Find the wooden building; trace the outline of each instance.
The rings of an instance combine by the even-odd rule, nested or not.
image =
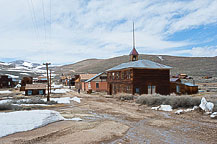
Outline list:
[[[35,82],[38,83],[47,83],[47,76],[39,76],[37,81]]]
[[[102,72],[98,74],[91,78],[86,81],[85,82],[84,91],[88,91],[90,88],[92,91],[99,92],[107,91],[107,74],[104,72]]]
[[[60,79],[60,83],[61,83],[66,86],[75,86],[76,75],[72,75],[74,76],[61,76]]]
[[[25,94],[26,96],[37,95],[45,95],[46,93],[46,84],[26,84],[25,89]]]
[[[10,79],[10,77],[6,75],[2,75],[1,77],[0,75],[0,88],[11,88],[15,86],[14,82],[13,81],[11,77]]]
[[[86,81],[91,78],[95,76],[96,75],[98,74],[80,74],[75,81],[75,86],[77,89],[81,89],[84,90],[85,88],[85,81]]]
[[[171,67],[161,64],[148,60],[138,60],[138,55],[139,55],[135,48],[134,47],[130,54],[130,62],[124,63],[123,63],[108,70],[107,71],[108,93],[109,95],[120,93],[141,94],[151,94],[158,93],[163,95],[167,95],[170,94],[170,71]]]
[[[182,83],[180,79],[178,78],[171,78],[170,81],[170,93],[174,93],[179,95],[184,94],[194,94],[198,93],[198,86],[194,84],[188,83]]]
[[[31,77],[23,77],[21,81],[21,84],[20,91],[25,91],[25,86],[28,84],[32,84],[33,82],[33,78]]]

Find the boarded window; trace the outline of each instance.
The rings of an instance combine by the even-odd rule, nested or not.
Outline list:
[[[155,94],[156,92],[156,86],[152,85],[148,85],[148,94]]]
[[[180,93],[180,86],[178,84],[176,87],[176,92],[179,93]]]
[[[96,88],[99,88],[99,83],[96,83]]]
[[[148,85],[148,94],[151,94],[151,85]]]

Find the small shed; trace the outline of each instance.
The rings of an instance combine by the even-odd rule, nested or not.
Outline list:
[[[194,84],[190,83],[182,83],[180,79],[178,78],[170,78],[170,93],[183,94],[194,94],[198,93],[198,86]]]
[[[98,74],[80,74],[75,81],[75,86],[78,90],[79,89],[85,90],[85,81],[95,76],[96,75]]]
[[[11,77],[10,79],[10,77],[6,75],[2,75],[1,77],[0,75],[0,88],[10,88],[15,86],[14,82],[13,81]]]
[[[26,96],[35,95],[45,95],[46,93],[46,84],[27,84],[25,87],[25,94]]]
[[[107,74],[104,72],[102,72],[98,74],[91,78],[86,81],[85,82],[85,86],[84,88],[86,88],[83,90],[88,91],[90,89],[97,92],[107,91]]]

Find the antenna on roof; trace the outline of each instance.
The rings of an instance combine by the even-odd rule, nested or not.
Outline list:
[[[133,22],[133,48],[135,48],[135,40],[134,27],[134,20]]]

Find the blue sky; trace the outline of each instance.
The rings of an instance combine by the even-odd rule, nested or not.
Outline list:
[[[2,0],[0,3],[0,17],[1,21],[0,26],[0,60],[4,61],[17,59],[21,59],[29,61],[42,63],[48,61],[55,64],[61,64],[72,63],[89,58],[109,58],[122,55],[128,55],[132,47],[132,23],[135,22],[136,47],[139,53],[144,54],[170,55],[183,56],[200,56],[204,57],[217,56],[217,0],[108,0],[30,0]]]

